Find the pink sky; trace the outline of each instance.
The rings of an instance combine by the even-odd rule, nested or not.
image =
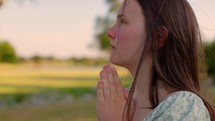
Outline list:
[[[0,40],[8,40],[15,48],[19,56],[29,57],[33,55],[38,54],[46,56],[48,55],[52,55],[59,58],[65,58],[73,56],[79,56],[77,57],[88,56],[94,57],[102,54],[96,49],[90,49],[89,45],[95,43],[94,33],[95,35],[95,20],[96,16],[100,15],[105,14],[106,8],[104,0],[36,0],[32,3],[28,1],[22,4],[14,2],[16,0],[7,0],[6,4],[1,8],[0,13]],[[191,4],[192,8],[193,7],[200,25],[204,38],[209,41],[215,38],[215,6],[215,0],[188,0]]]

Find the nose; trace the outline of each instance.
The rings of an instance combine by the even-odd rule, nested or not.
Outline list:
[[[116,35],[116,32],[115,32],[113,27],[112,27],[107,30],[107,34],[110,39],[114,39]]]

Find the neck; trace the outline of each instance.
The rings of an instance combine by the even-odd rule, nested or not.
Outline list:
[[[149,91],[151,79],[151,75],[152,63],[152,59],[149,55],[145,57],[141,65],[139,72],[137,72],[137,68],[137,65],[136,68],[128,68],[128,69],[131,74],[134,80],[136,73],[138,73],[138,75],[135,81],[136,81],[136,85],[134,93],[133,98],[136,104],[136,107],[150,107],[151,105],[150,101],[149,100]],[[171,91],[174,91],[174,89],[168,87],[168,91],[167,88],[167,86],[163,85],[159,79],[158,84],[158,89],[159,97],[158,97],[160,101],[166,97],[167,95],[171,93]]]
[[[152,60],[151,56],[150,55],[146,55],[143,60],[142,64],[139,66],[141,66],[139,70],[139,72],[137,72],[137,69],[138,64],[134,64],[137,66],[132,66],[129,68],[128,69],[131,74],[133,78],[133,80],[136,74],[137,73],[138,73],[137,77],[136,78],[136,85],[135,90],[140,93],[140,92],[144,94],[144,95],[148,97],[149,88],[150,84],[151,76]]]
[[[134,68],[128,68],[128,69],[131,74],[134,80],[136,73],[138,73],[136,78],[137,79],[132,81],[136,81],[135,92],[134,90],[133,98],[137,109],[141,107],[151,107],[151,105],[149,99],[149,90],[151,78],[152,59],[151,56],[147,55],[146,57],[145,55],[142,64],[140,66],[139,72],[137,72],[137,68],[138,64],[136,64],[136,67],[132,66],[130,66]]]

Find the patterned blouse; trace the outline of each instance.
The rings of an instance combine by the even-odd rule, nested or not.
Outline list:
[[[201,98],[199,97],[195,94],[190,92],[184,91],[179,91],[170,96],[159,104],[143,121],[210,121],[210,116],[208,111]]]

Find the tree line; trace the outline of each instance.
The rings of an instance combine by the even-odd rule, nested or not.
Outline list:
[[[32,57],[26,58],[18,56],[14,48],[9,42],[5,41],[0,41],[0,63],[22,63],[29,62],[37,64],[45,63],[58,62],[70,62],[75,65],[101,65],[107,63],[107,60],[103,58],[96,58],[78,57],[72,57],[65,59],[60,59],[53,56],[49,56],[33,55]]]
[[[98,48],[102,50],[103,51],[107,51],[110,49],[108,37],[106,33],[106,30],[111,26],[112,26],[116,18],[115,19],[117,9],[118,9],[120,2],[119,0],[105,0],[106,3],[108,7],[107,13],[103,16],[99,16],[96,18],[95,25],[95,33],[96,43],[98,43]],[[10,43],[6,42],[0,42],[0,62],[15,63],[22,62],[26,61],[26,60],[26,59],[21,57],[17,57],[16,53],[14,49]],[[207,66],[208,71],[207,69],[209,75],[214,75],[215,78],[215,39],[213,42],[209,43],[205,43],[203,44],[205,55],[205,59]],[[27,60],[33,61],[33,62],[38,63],[45,61],[52,61],[57,60],[56,58],[52,57],[44,57],[37,55],[35,55],[28,59]],[[66,60],[68,61],[72,61],[76,63],[80,63],[80,62],[84,63],[88,63],[90,64],[94,62],[97,63],[96,59],[82,58],[77,58],[73,57],[69,59]],[[4,0],[0,0],[0,6],[2,5],[3,1]],[[102,60],[99,62],[104,62],[105,60],[100,58],[99,60]]]
[[[5,41],[0,42],[0,62],[3,63],[16,63],[30,61],[37,63],[40,63],[46,61],[46,62],[57,61],[63,61],[52,56],[46,56],[48,57],[37,55],[35,55],[27,59],[28,58],[19,57],[16,53],[16,52],[14,48],[9,42]],[[208,74],[210,75],[214,74],[215,76],[215,40],[210,43],[203,43],[203,46],[205,55],[205,59],[207,66],[208,70]],[[94,63],[93,60],[95,61],[97,59],[82,57],[84,58],[70,57],[72,58],[64,59],[64,61],[72,61],[76,63],[86,63],[91,64],[89,63]],[[108,44],[106,48],[101,48],[104,52],[108,48],[109,44]],[[105,62],[105,59],[99,58],[100,61]]]

